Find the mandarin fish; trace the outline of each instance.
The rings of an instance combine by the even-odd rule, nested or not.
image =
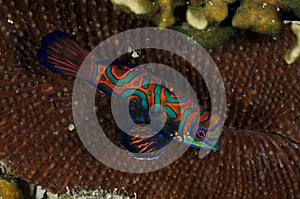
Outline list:
[[[150,123],[149,111],[152,106],[156,113],[163,107],[165,112],[166,122],[163,128],[155,134],[154,132],[135,132],[135,129],[130,130],[136,135],[132,136],[124,132],[120,132],[120,144],[130,152],[136,154],[143,154],[157,151],[165,146],[174,139],[181,143],[189,145],[196,148],[209,148],[216,152],[219,148],[219,143],[215,144],[219,138],[219,134],[215,132],[221,124],[221,119],[217,116],[213,116],[201,106],[179,91],[175,95],[175,89],[171,87],[168,83],[156,77],[148,71],[140,68],[135,68],[135,65],[116,61],[112,63],[107,64],[100,58],[93,55],[89,55],[89,52],[83,48],[69,35],[61,31],[57,30],[45,36],[42,40],[42,45],[37,54],[38,62],[50,71],[57,74],[76,76],[80,66],[85,59],[90,59],[85,63],[89,63],[88,67],[89,71],[87,81],[104,93],[110,95],[114,92],[122,99],[126,100],[129,104],[131,118],[139,127]],[[159,153],[149,158],[156,158],[160,155]],[[208,127],[211,122],[213,127],[209,129]],[[196,123],[200,126],[195,130]],[[195,135],[191,134],[196,131]]]

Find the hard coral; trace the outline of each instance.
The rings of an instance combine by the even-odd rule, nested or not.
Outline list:
[[[152,18],[152,19],[158,27],[164,28],[173,25],[175,22],[175,18],[173,14],[174,8],[178,7],[176,6],[181,6],[185,4],[185,1],[181,0],[159,0],[155,1],[145,0],[134,0],[130,1],[120,0],[112,0],[112,4],[113,3],[115,8],[121,10],[128,10],[128,9],[132,12],[138,15],[143,16],[147,18]]]
[[[160,11],[154,16],[153,20],[157,25],[159,27],[163,28],[168,27],[174,24],[175,22],[175,18],[173,14],[174,10],[177,6],[180,6],[185,5],[185,1],[183,0],[158,0],[157,2],[160,8]]]
[[[35,56],[41,40],[47,33],[59,29],[72,34],[84,46],[91,49],[105,38],[128,29],[144,26],[152,26],[153,23],[122,13],[113,11],[112,6],[107,0],[78,1],[74,2],[48,0],[31,3],[24,1],[17,4],[12,1],[0,1],[0,17],[1,28],[0,63],[0,159],[8,161],[13,173],[54,192],[64,193],[67,185],[71,190],[98,189],[100,185],[104,190],[123,189],[132,197],[136,193],[139,198],[291,198],[299,198],[300,194],[300,141],[299,76],[300,72],[299,59],[290,65],[285,62],[283,55],[293,42],[292,31],[284,25],[282,37],[276,40],[252,32],[240,35],[231,42],[221,47],[215,48],[209,52],[219,69],[225,83],[227,99],[228,116],[222,136],[220,151],[211,154],[202,159],[198,159],[197,150],[190,149],[179,159],[164,169],[149,173],[135,174],[121,172],[110,168],[99,162],[85,149],[75,130],[71,131],[67,128],[73,123],[72,112],[72,91],[74,79],[60,76],[51,73],[38,65]],[[199,96],[203,96],[203,87],[192,67],[178,56],[150,50],[140,56],[143,61],[165,63],[181,72],[189,81]],[[118,130],[110,111],[109,99],[103,96],[97,96],[97,104],[102,114],[99,114],[99,122],[107,132],[108,137],[113,139]]]
[[[205,2],[205,6],[203,7],[197,2],[192,1],[188,7],[186,15],[187,21],[190,25],[197,29],[202,29],[206,28],[209,24],[213,24],[218,23],[222,21],[226,18],[228,14],[228,10],[227,5],[230,3],[232,3],[236,0],[206,0]]]
[[[111,0],[111,1],[114,5],[116,9],[124,10],[128,10],[138,15],[147,14],[153,15],[151,14],[153,14],[156,9],[157,11],[155,4],[154,4],[149,0],[134,0],[130,1],[122,0]]]
[[[236,31],[237,30],[231,27],[212,27],[208,29],[202,30],[198,30],[192,27],[187,25],[187,26],[176,27],[176,31],[177,30],[185,34],[189,35],[195,40],[201,44],[204,47],[208,49],[216,46],[220,46],[230,39],[235,33]]]
[[[296,14],[299,12],[300,7],[300,3],[295,1],[287,0],[240,0],[241,5],[238,7],[232,20],[232,26],[243,29],[250,29],[256,32],[261,33],[272,35],[274,36],[279,34],[282,26],[282,20],[279,18],[278,13],[282,7],[283,9],[292,8]],[[188,6],[187,15],[187,22],[192,26],[197,29],[203,29],[210,26],[223,21],[228,15],[228,5],[237,1],[235,0],[206,0],[204,6],[198,3],[200,1],[191,1],[190,6]]]
[[[0,178],[0,198],[3,199],[18,199],[22,198],[21,192],[20,191],[15,182],[11,180],[12,181],[10,181],[3,179]]]
[[[282,24],[282,23],[278,16],[277,11],[277,6],[278,5],[269,3],[269,2],[274,0],[261,2],[260,0],[256,1],[250,0],[243,0],[240,6],[237,10],[232,21],[232,25],[239,28],[246,29],[250,29],[256,32],[273,35],[278,35],[280,31]]]
[[[203,42],[209,33],[209,37],[219,36],[219,26],[232,26],[231,29],[249,29],[255,32],[276,36],[280,34],[282,27],[282,21],[278,14],[282,9],[288,10],[287,9],[291,8],[299,18],[300,12],[300,2],[292,0],[191,0],[186,2],[182,1],[164,0],[157,0],[153,1],[147,0],[135,0],[133,1],[111,0],[118,9],[120,5],[124,5],[121,9],[129,10],[134,13],[152,20],[159,27],[169,27],[176,23],[175,18],[179,19],[182,21],[186,20],[191,27],[175,27],[194,38],[200,43],[206,47],[216,46],[222,44],[226,41],[224,38],[228,39],[233,35],[229,34],[215,39],[216,43],[210,41],[208,46],[207,42]],[[173,12],[176,7],[186,5],[186,16],[174,16]],[[224,19],[229,19],[225,24]],[[230,12],[227,7],[231,6]],[[218,31],[215,33],[212,31]],[[227,22],[232,19],[229,23]]]
[[[288,50],[287,51],[285,55],[285,59],[288,64],[290,64],[294,62],[300,55],[300,22],[298,21],[292,21],[291,29],[292,29],[296,37],[296,41],[294,45]]]

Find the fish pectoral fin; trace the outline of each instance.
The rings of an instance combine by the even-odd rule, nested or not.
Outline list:
[[[154,135],[144,136],[132,136],[124,132],[123,131],[120,135],[120,142],[123,147],[125,147],[132,156],[138,159],[155,159],[159,157],[164,151],[164,146],[165,146],[171,142],[173,138],[169,135],[161,131]]]

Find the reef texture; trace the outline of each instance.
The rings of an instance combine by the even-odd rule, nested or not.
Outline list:
[[[226,87],[228,115],[222,136],[220,150],[215,153],[211,153],[201,160],[198,156],[198,150],[190,149],[179,159],[167,167],[151,173],[137,174],[125,173],[108,168],[91,156],[81,143],[75,129],[69,128],[73,121],[71,109],[71,94],[74,79],[53,74],[39,66],[35,57],[41,38],[51,31],[59,29],[71,34],[85,47],[90,49],[109,36],[130,28],[154,25],[149,22],[137,19],[130,15],[114,11],[111,3],[106,0],[101,1],[69,2],[59,3],[53,0],[48,1],[26,2],[0,1],[0,25],[1,29],[0,64],[0,159],[6,162],[14,174],[57,193],[66,193],[66,185],[71,190],[96,189],[100,186],[106,190],[125,190],[131,197],[136,193],[138,198],[284,198],[300,198],[300,112],[299,108],[300,90],[300,60],[298,59],[292,64],[287,64],[284,59],[284,52],[296,41],[289,26],[284,26],[282,37],[275,39],[253,33],[245,33],[226,45],[208,51],[219,68]],[[148,50],[138,52],[142,61],[154,61],[174,67],[187,77],[199,95],[203,89],[198,77],[184,60],[172,54]],[[118,134],[118,130],[112,118],[108,98],[98,93],[97,106],[102,114],[99,118],[101,126],[112,139]]]
[[[17,186],[15,182],[12,181],[10,182],[6,180],[2,179],[0,179],[0,197],[4,199],[18,199],[22,198],[21,193]]]
[[[292,8],[297,15],[300,5],[300,4],[295,1],[277,0],[210,0],[206,0],[204,6],[199,3],[200,1],[194,0],[196,1],[191,1],[191,5],[188,6],[187,15],[187,20],[194,28],[199,29],[203,29],[211,25],[221,22],[229,15],[227,5],[235,2],[239,2],[240,4],[237,9],[232,12],[234,12],[234,16],[232,20],[232,26],[237,28],[246,29],[250,29],[256,32],[261,33],[273,35],[279,35],[282,25],[282,20],[279,18],[278,13],[281,9],[285,9]],[[206,20],[206,25],[198,26],[199,22],[202,22],[203,25]]]
[[[206,0],[203,6],[201,2],[202,1],[193,0],[195,1],[190,1],[190,5],[189,5],[187,10],[186,17],[188,23],[195,28],[200,30],[204,29],[210,24],[218,23],[222,21],[227,17],[228,13],[228,9],[227,5],[236,1],[234,0]]]
[[[182,21],[186,20],[190,27],[181,27],[182,25],[177,23],[178,29],[191,36],[201,44],[208,48],[219,45],[221,40],[224,43],[228,37],[232,36],[232,31],[226,31],[222,36],[218,33],[221,31],[219,26],[228,26],[227,28],[249,29],[256,32],[276,36],[280,34],[282,27],[282,20],[279,15],[284,15],[281,10],[287,10],[291,9],[300,18],[300,2],[292,0],[192,0],[185,2],[174,0],[158,0],[154,1],[146,0],[135,0],[131,1],[115,0],[111,0],[117,10],[130,12],[148,19],[152,19],[158,27],[171,27],[176,21],[175,19]],[[185,16],[180,12],[177,14],[173,12],[176,7],[187,7]],[[211,40],[209,45],[205,45],[208,43],[203,41],[208,37],[217,39]],[[228,22],[224,22],[226,18]]]
[[[120,0],[113,0],[111,1],[114,5],[115,9],[124,11],[131,12],[139,16],[144,16],[144,17],[152,19],[158,27],[164,28],[173,25],[175,22],[175,17],[173,14],[174,10],[177,6],[181,6],[185,5],[185,1],[181,0],[160,0],[156,1],[146,0],[134,0],[130,1]]]
[[[232,25],[239,28],[246,29],[250,29],[256,32],[274,35],[278,35],[281,29],[282,23],[277,13],[279,11],[278,6],[279,1],[259,1],[243,0],[240,6],[237,10],[232,21]]]
[[[296,41],[292,47],[286,52],[285,57],[286,62],[289,64],[293,63],[299,56],[300,58],[300,21],[289,21],[286,23],[291,23],[291,28],[294,33],[296,37]]]

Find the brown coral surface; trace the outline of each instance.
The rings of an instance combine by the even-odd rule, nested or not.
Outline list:
[[[42,37],[53,30],[59,29],[74,35],[81,45],[90,49],[106,38],[116,33],[132,28],[154,25],[148,22],[136,19],[130,15],[113,11],[112,6],[107,0],[57,3],[56,1],[23,2],[0,1],[0,26],[1,30],[0,63],[0,158],[9,164],[13,173],[29,181],[59,193],[66,191],[66,185],[71,189],[95,189],[99,186],[105,189],[123,188],[132,196],[135,191],[140,198],[259,198],[300,198],[300,112],[299,108],[300,90],[300,59],[290,65],[286,64],[283,57],[285,51],[290,47],[294,38],[289,28],[285,28],[282,37],[276,39],[251,33],[243,34],[225,46],[209,50],[210,54],[219,68],[225,84],[227,97],[228,115],[221,142],[221,149],[215,153],[211,153],[203,159],[198,158],[198,150],[190,149],[179,159],[164,169],[149,173],[139,174],[124,173],[107,167],[92,157],[82,144],[75,130],[71,131],[67,128],[73,123],[71,108],[71,94],[74,79],[53,74],[39,66],[35,56]],[[98,109],[107,113],[100,117],[100,122],[113,138],[118,130],[111,117],[108,98],[98,93]],[[190,65],[172,55],[167,55],[174,59],[169,64],[187,76],[195,88],[201,90],[198,79],[184,69]],[[169,62],[163,55],[152,53],[157,61]]]

